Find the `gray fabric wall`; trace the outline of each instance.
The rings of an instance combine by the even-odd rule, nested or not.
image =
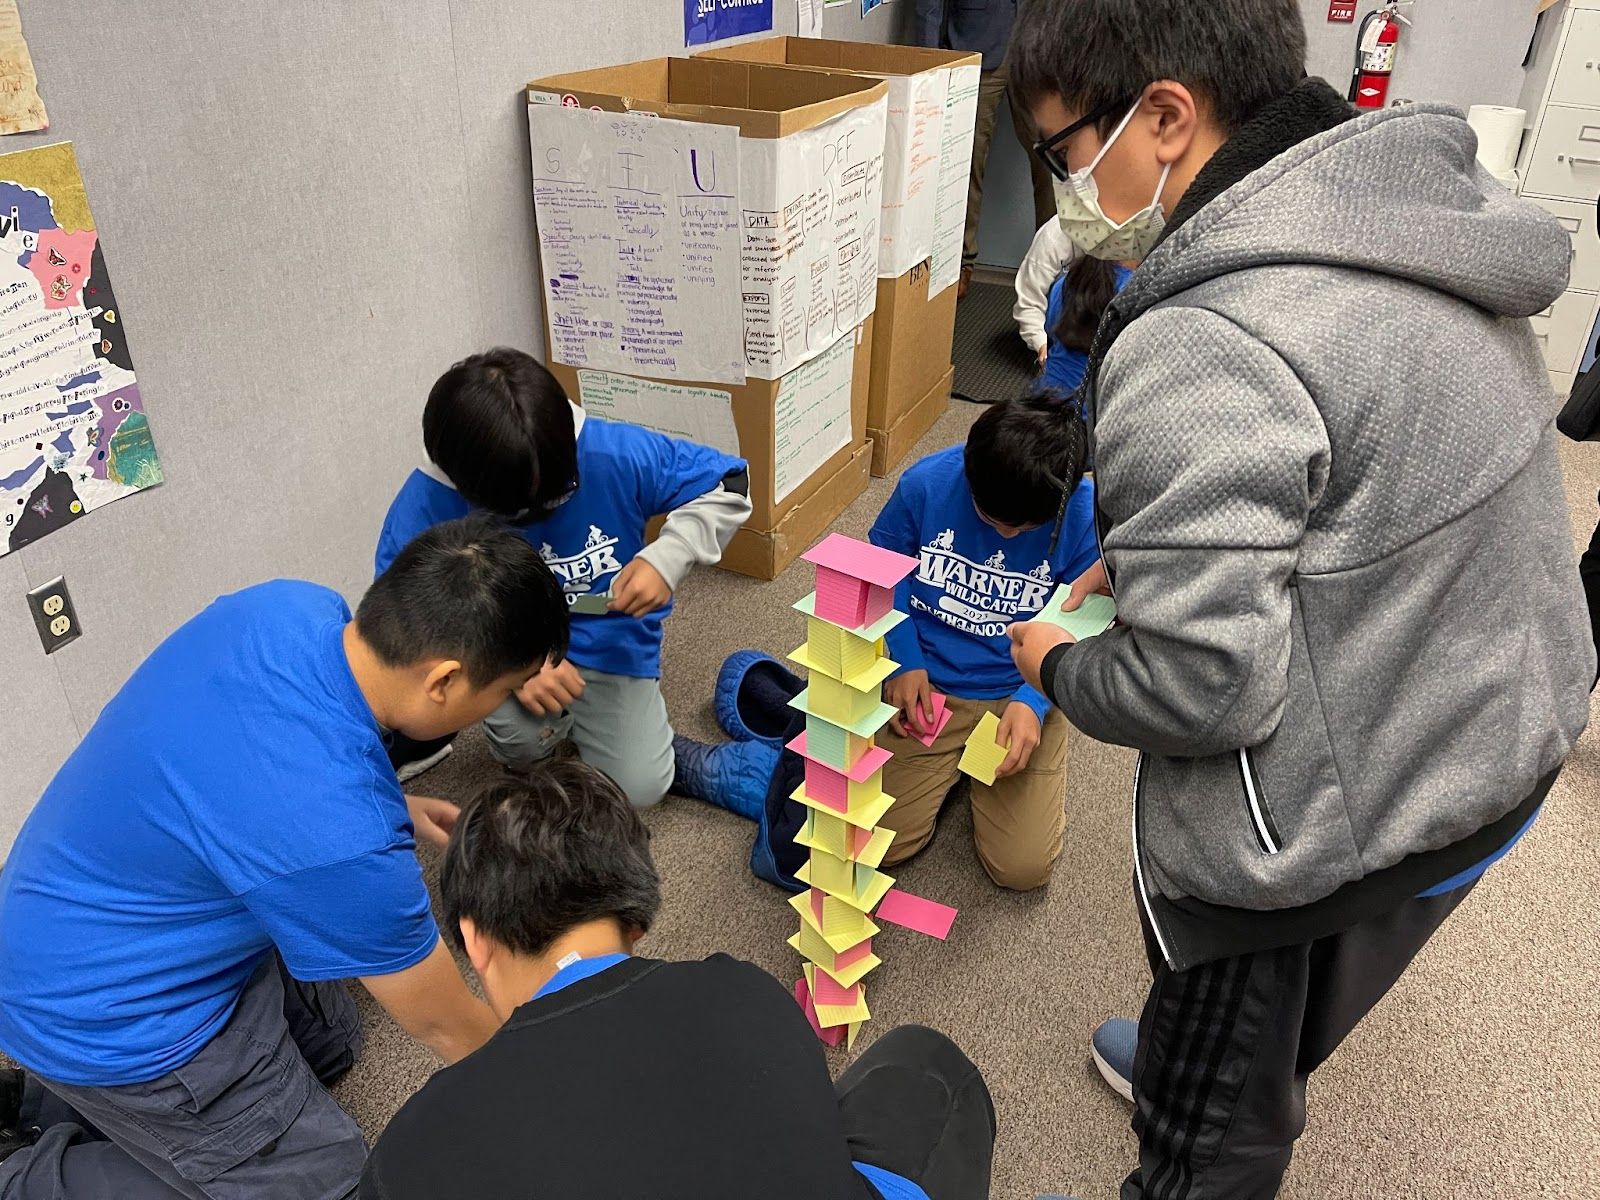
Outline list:
[[[1534,30],[1535,0],[1420,0],[1402,11],[1414,24],[1401,30],[1396,68],[1390,84],[1389,99],[1445,102],[1465,108],[1474,103],[1516,105],[1523,78],[1522,64]],[[1328,0],[1300,0],[1307,26],[1309,67],[1312,73],[1323,76],[1342,90],[1347,86],[1353,66],[1357,25],[1327,22]],[[1361,0],[1357,7],[1357,19],[1378,5],[1378,0]]]
[[[248,5],[150,0],[115,5],[74,0],[22,0],[22,18],[53,124],[47,133],[0,139],[0,153],[67,139],[75,142],[168,483],[105,508],[0,562],[0,655],[7,703],[0,707],[0,856],[53,772],[133,668],[164,635],[219,594],[274,576],[306,577],[359,596],[385,505],[421,451],[417,423],[427,385],[454,358],[494,343],[541,349],[522,84],[541,75],[682,52],[682,0],[347,0]],[[48,659],[41,653],[22,594],[61,573],[68,578],[85,636]],[[902,1],[859,18],[859,5],[827,11],[827,36],[890,42],[909,5]],[[775,0],[775,33],[795,32],[795,0]]]

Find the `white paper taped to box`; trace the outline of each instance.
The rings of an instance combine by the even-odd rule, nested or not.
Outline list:
[[[553,360],[577,367],[677,379],[741,384],[747,378],[738,331],[742,320],[738,294],[728,285],[739,265],[739,139],[736,127],[670,120],[640,121],[616,114],[532,103],[528,108],[537,222]]]
[[[809,129],[775,139],[740,138],[740,188],[743,230],[742,265],[745,359],[749,376],[772,380],[817,357],[866,319],[875,308],[887,99],[879,99]]]

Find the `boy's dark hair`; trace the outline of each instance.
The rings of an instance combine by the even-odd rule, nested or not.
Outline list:
[[[482,687],[509,673],[564,657],[568,642],[568,608],[561,587],[536,550],[525,539],[494,518],[479,514],[433,526],[411,541],[367,590],[356,611],[356,630],[383,663],[403,668],[431,658],[459,660],[472,684]]]
[[[1087,450],[1087,433],[1082,419],[1070,401],[1049,394],[1005,401],[992,405],[972,425],[964,451],[965,474],[975,504],[987,517],[1007,525],[1037,525],[1050,521],[1061,512],[1066,498],[1082,479]]]
[[[571,408],[567,395],[550,373],[527,353],[502,347],[468,357],[449,368],[432,386],[423,414],[424,445],[428,455],[470,504],[505,517],[536,516],[572,490],[577,484],[577,455]]]
[[[536,956],[577,925],[612,916],[626,929],[648,931],[660,906],[660,881],[649,850],[649,832],[621,790],[606,775],[576,759],[561,759],[538,769],[525,778],[487,786],[462,808],[441,865],[440,891],[446,926],[460,945],[460,919],[469,917],[481,932],[520,955]]]
[[[1083,116],[1107,105],[1129,103],[1149,84],[1161,79],[1179,82],[1203,97],[1212,120],[1226,133],[1233,133],[1266,104],[1293,89],[1304,76],[1307,42],[1300,5],[1294,0],[1037,0],[1023,9],[1012,37],[1008,70],[1011,96],[1026,106],[1055,93],[1072,113]],[[1118,110],[1098,122],[1102,137],[1124,117]],[[1057,130],[1042,130],[1046,138]]]
[[[1069,268],[1063,286],[1064,291],[1062,311],[1055,327],[1049,334],[1058,342],[1067,348],[1087,354],[1091,349],[1094,336],[1105,310],[1117,293],[1115,267],[1112,262],[1084,255]]]

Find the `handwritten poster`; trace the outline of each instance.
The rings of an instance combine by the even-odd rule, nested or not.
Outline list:
[[[625,115],[534,103],[528,109],[533,163],[535,207],[553,359],[575,367],[736,384],[747,378],[737,332],[741,320],[739,292],[729,283],[740,274],[740,142],[737,127],[659,119],[644,121]]]
[[[48,118],[37,88],[37,79],[30,52],[24,37],[16,0],[0,0],[0,135],[41,130],[48,127]]]
[[[943,69],[889,78],[882,217],[878,272],[881,277],[897,278],[933,254],[938,193],[940,188],[943,147],[942,134],[950,71]]]
[[[122,314],[113,295],[104,256],[70,142],[0,156],[0,531],[6,539],[0,553],[16,550],[120,498],[162,482],[162,473],[132,366]]]
[[[975,66],[950,68],[942,122],[934,242],[929,285],[930,297],[939,295],[959,279],[979,87],[979,68]]]
[[[851,441],[852,372],[856,338],[848,332],[821,354],[781,379],[775,403],[774,453],[774,501],[780,503],[828,459]]]
[[[696,46],[745,35],[770,31],[773,26],[773,0],[683,0],[684,14],[685,46]]]
[[[713,448],[735,456],[741,453],[732,411],[732,397],[728,391],[658,382],[586,369],[578,372],[581,403],[586,411],[604,419],[627,423]]]
[[[745,361],[749,376],[774,379],[819,355],[865,319],[875,308],[886,102],[882,100],[851,110],[814,128],[776,139],[743,138],[739,142],[743,238],[742,271]]]

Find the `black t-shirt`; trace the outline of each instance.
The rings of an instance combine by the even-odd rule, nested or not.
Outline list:
[[[482,1049],[438,1074],[396,1114],[375,1147],[359,1188],[362,1200],[839,1200],[859,1200],[876,1194],[853,1169],[832,1084],[817,1040],[792,996],[761,969],[722,954],[695,963],[630,959],[523,1005]]]

